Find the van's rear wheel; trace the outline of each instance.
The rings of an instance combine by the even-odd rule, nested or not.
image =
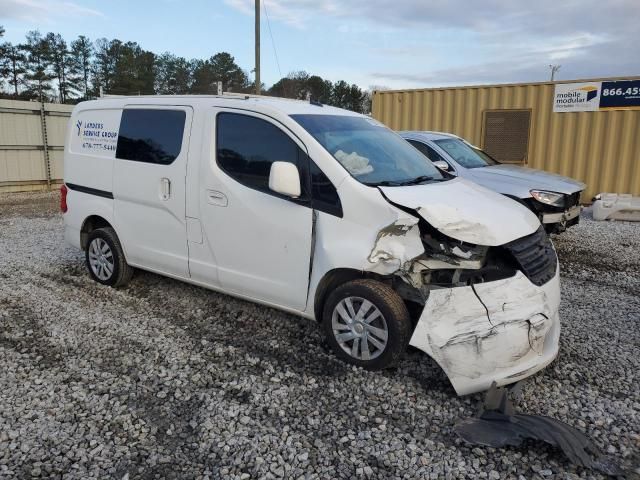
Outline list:
[[[336,355],[347,362],[372,370],[377,370],[392,366],[402,356],[408,344],[411,332],[411,323],[409,314],[405,304],[398,294],[388,286],[378,281],[367,279],[359,279],[341,285],[330,294],[325,304],[323,314],[323,325],[326,337]]]
[[[96,281],[102,284],[114,287],[118,287],[126,285],[130,280],[133,274],[133,268],[126,263],[123,250],[115,231],[109,227],[93,230],[88,237],[87,247],[85,251],[86,264],[92,278]]]

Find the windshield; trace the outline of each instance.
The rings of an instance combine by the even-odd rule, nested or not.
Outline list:
[[[435,143],[454,159],[457,163],[466,168],[476,168],[499,164],[494,159],[480,149],[473,147],[460,139],[454,138],[434,140]]]
[[[320,115],[298,114],[290,116],[316,139],[356,180],[368,185],[380,185],[391,186],[416,184],[444,180],[445,176],[429,162],[427,162],[421,153],[398,135],[375,120],[363,117],[336,115]]]

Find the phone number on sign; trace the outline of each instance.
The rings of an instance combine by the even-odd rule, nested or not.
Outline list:
[[[640,94],[640,87],[630,87],[625,89],[619,88],[603,89],[602,96],[611,96],[632,95],[636,95]]]
[[[116,149],[115,145],[96,143],[83,143],[82,147],[84,148],[95,149],[110,150],[114,150]]]

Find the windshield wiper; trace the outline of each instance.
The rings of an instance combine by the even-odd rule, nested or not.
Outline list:
[[[392,181],[386,180],[378,182],[371,182],[365,183],[365,185],[372,186],[405,186],[421,184],[425,182],[432,181],[441,181],[446,179],[444,178],[437,178],[430,176],[426,175],[423,175],[410,179],[398,181]]]
[[[422,175],[415,178],[400,182],[403,185],[413,185],[420,184],[424,182],[436,180],[434,177],[426,175]]]
[[[370,186],[401,186],[406,184],[404,182],[383,180],[385,181],[375,182],[363,182],[365,185]]]

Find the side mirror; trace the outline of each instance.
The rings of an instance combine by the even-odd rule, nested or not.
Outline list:
[[[434,166],[441,170],[445,171],[449,171],[449,166],[446,162],[442,160],[440,160],[432,162]]]
[[[275,192],[289,197],[296,198],[300,196],[301,192],[300,177],[297,167],[293,163],[280,161],[276,161],[271,166],[269,178],[269,188]]]

